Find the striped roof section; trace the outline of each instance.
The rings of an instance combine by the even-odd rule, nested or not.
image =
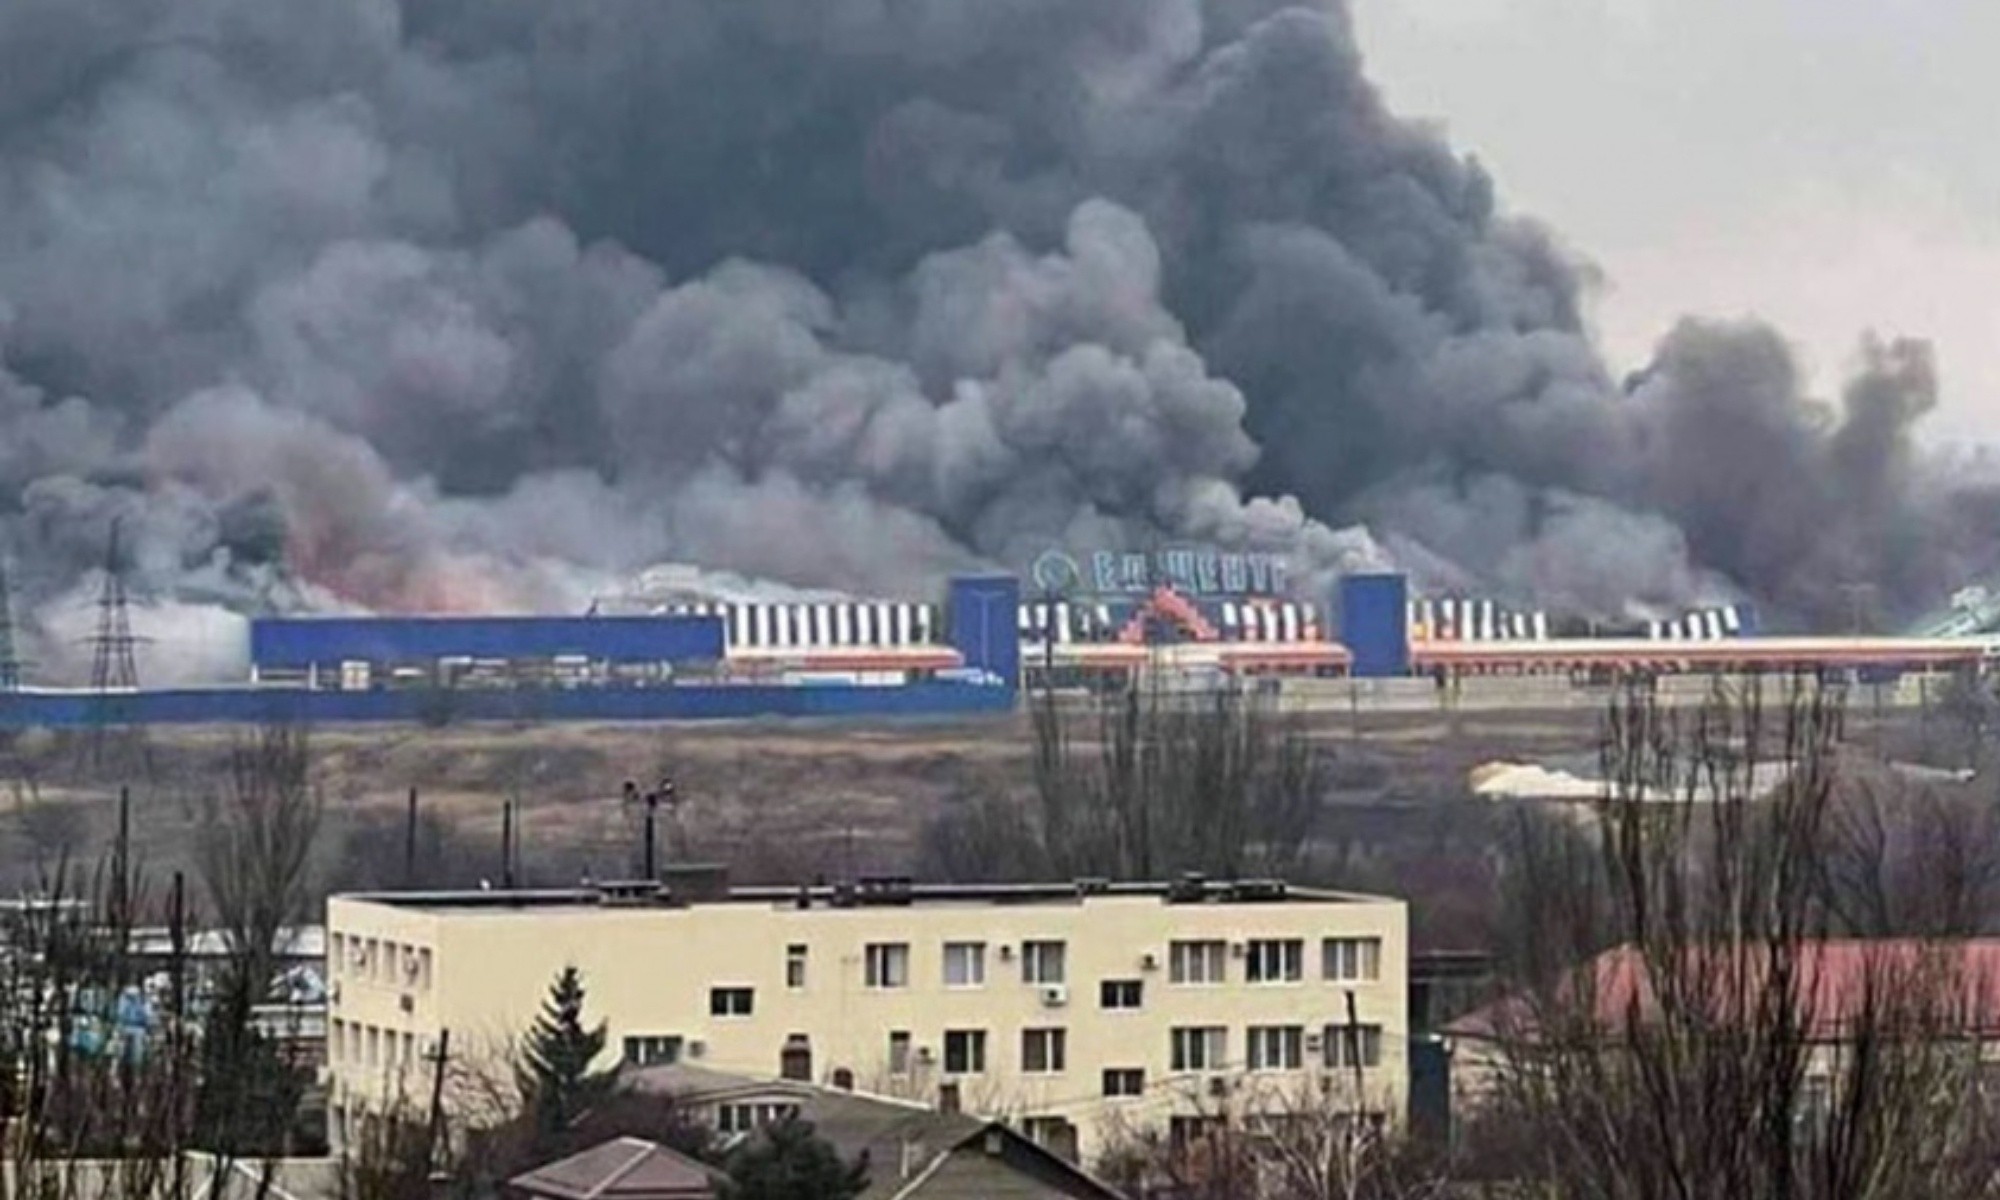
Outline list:
[[[1411,638],[1421,641],[1542,641],[1550,638],[1549,617],[1546,612],[1533,610],[1511,610],[1489,599],[1474,599],[1459,597],[1413,598],[1409,603],[1409,627]]]
[[[945,629],[939,605],[903,602],[822,602],[814,603],[696,603],[668,606],[669,613],[719,616],[724,619],[726,648],[732,652],[747,650],[932,646],[944,643]]]
[[[1301,602],[1272,600],[1233,600],[1191,603],[1206,626],[1213,629],[1216,640],[1225,643],[1288,644],[1325,641],[1322,619],[1315,606]],[[1128,601],[1116,603],[1027,601],[1021,605],[1018,622],[1024,644],[1042,645],[1052,636],[1057,645],[1108,643],[1120,640],[1144,605]]]

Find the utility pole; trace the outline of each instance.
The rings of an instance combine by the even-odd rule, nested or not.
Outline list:
[[[416,787],[408,789],[404,852],[404,885],[406,889],[414,889],[416,885],[416,858],[419,793]]]
[[[167,1032],[169,1082],[168,1091],[173,1169],[170,1200],[186,1200],[185,1120],[190,1109],[183,1091],[187,1087],[186,1055],[188,1046],[186,961],[187,955],[187,917],[184,873],[178,869],[173,873],[169,911],[170,962],[169,985],[170,1022]]]
[[[4,550],[0,550],[0,692],[16,691],[20,688],[22,664],[19,660],[7,560]]]
[[[515,836],[514,824],[515,820],[514,804],[511,799],[503,802],[503,819],[501,840],[502,870],[501,874],[503,890],[513,890],[515,883],[514,863],[515,859],[513,847]]]
[[[119,790],[116,837],[113,850],[111,910],[110,917],[113,928],[123,937],[130,937],[131,879],[130,854],[130,788],[122,785]]]
[[[449,1059],[450,1029],[441,1029],[434,1052],[428,1056],[433,1068],[432,1087],[426,1134],[425,1175],[427,1183],[436,1173],[437,1149],[442,1132],[444,1087],[446,1070]]]

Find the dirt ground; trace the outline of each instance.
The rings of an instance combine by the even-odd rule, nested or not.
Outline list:
[[[315,878],[326,889],[402,885],[413,868],[419,885],[468,886],[503,880],[500,829],[509,802],[519,814],[519,882],[554,887],[629,874],[639,853],[641,818],[620,797],[625,779],[647,786],[671,773],[682,804],[657,835],[664,856],[728,863],[737,878],[773,882],[869,873],[924,873],[921,831],[945,806],[997,791],[1029,796],[1031,740],[1025,718],[932,723],[757,722],[689,725],[473,725],[441,729],[351,726],[312,731],[315,771],[325,806]],[[1405,715],[1325,718],[1310,728],[1334,756],[1333,783],[1322,831],[1321,882],[1426,895],[1484,868],[1492,833],[1492,805],[1470,799],[1466,772],[1493,759],[1536,761],[1591,753],[1598,739],[1596,714],[1469,715],[1454,721]],[[59,860],[88,863],[105,854],[114,835],[119,787],[131,789],[134,843],[156,881],[176,868],[194,869],[195,834],[227,773],[229,753],[248,731],[222,728],[154,729],[139,743],[113,739],[101,746],[42,732],[13,735],[0,748],[0,890],[17,892]],[[1462,941],[1456,930],[1484,900],[1436,900],[1412,917],[1432,941]],[[411,788],[418,794],[421,833],[414,867],[407,861],[406,808]]]

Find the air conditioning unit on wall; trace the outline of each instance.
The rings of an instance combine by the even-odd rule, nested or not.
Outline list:
[[[1067,1004],[1068,998],[1068,988],[1063,985],[1044,985],[1041,992],[1041,999],[1044,1007],[1061,1007]]]

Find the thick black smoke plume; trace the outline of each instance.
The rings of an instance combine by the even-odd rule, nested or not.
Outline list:
[[[1021,565],[1044,547],[1199,542],[1288,553],[1302,579],[1387,560],[1553,606],[1632,610],[1745,593],[1802,622],[1848,613],[1858,586],[1890,617],[1933,599],[1987,561],[1992,493],[1931,482],[1908,442],[1936,387],[1922,346],[1875,345],[1838,411],[1806,400],[1783,342],[1763,328],[1686,324],[1631,386],[1610,380],[1578,316],[1587,276],[1545,233],[1497,212],[1488,177],[1427,130],[1388,115],[1364,76],[1343,6],[1252,0],[10,0],[0,7],[0,516],[39,631],[44,674],[65,674],[111,521],[125,518],[136,587],[156,600],[162,645],[231,645],[222,610],[308,605],[430,610],[579,607],[651,563],[681,562],[804,587],[926,596],[948,570]]]

